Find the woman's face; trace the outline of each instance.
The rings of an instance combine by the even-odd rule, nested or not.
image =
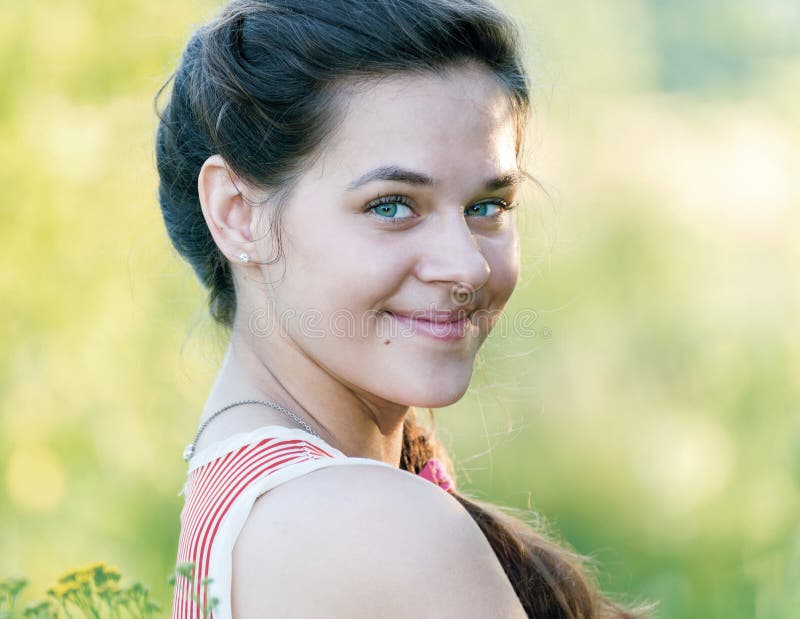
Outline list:
[[[377,81],[348,95],[343,120],[321,154],[301,178],[285,206],[282,222],[284,260],[274,265],[260,267],[272,290],[258,289],[263,307],[271,296],[270,318],[273,331],[279,324],[296,345],[336,379],[370,401],[439,408],[459,400],[471,380],[474,358],[516,285],[519,271],[519,246],[515,212],[504,208],[514,203],[519,176],[515,147],[516,127],[508,96],[496,78],[486,70],[471,67],[454,70],[447,76],[405,76]],[[460,322],[428,322],[432,312],[468,315]],[[250,329],[265,323],[250,319]],[[261,242],[269,242],[261,228]]]

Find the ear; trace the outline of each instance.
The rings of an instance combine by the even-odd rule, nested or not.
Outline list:
[[[259,248],[253,241],[253,231],[257,223],[253,212],[259,207],[246,203],[241,192],[249,188],[229,167],[225,161],[218,153],[209,157],[201,168],[198,179],[198,194],[205,221],[218,247],[234,263],[239,264],[239,255],[243,252],[247,252],[254,263],[261,259],[257,254]]]

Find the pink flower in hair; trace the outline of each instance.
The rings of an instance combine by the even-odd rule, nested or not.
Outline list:
[[[453,492],[456,488],[455,483],[440,460],[434,458],[429,460],[418,475],[439,486],[447,492]]]

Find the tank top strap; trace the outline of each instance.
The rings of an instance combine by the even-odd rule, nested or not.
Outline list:
[[[237,538],[257,498],[274,487],[315,470],[329,466],[364,464],[396,468],[384,462],[368,458],[349,457],[323,440],[301,429],[270,425],[248,432],[235,434],[196,453],[190,460],[186,483],[182,491],[186,500],[180,516],[181,530],[179,540],[177,563],[195,563],[193,585],[183,576],[176,580],[173,602],[173,619],[203,619],[202,609],[198,602],[207,607],[212,598],[219,600],[208,619],[231,619],[231,589],[232,551]]]

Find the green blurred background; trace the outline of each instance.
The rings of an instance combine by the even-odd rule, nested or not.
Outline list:
[[[460,403],[439,412],[436,427],[456,460],[460,488],[474,496],[541,513],[576,550],[598,559],[602,588],[634,600],[658,600],[660,617],[800,618],[800,284],[796,272],[800,251],[800,4],[795,0],[566,0],[559,2],[505,2],[524,27],[537,106],[529,135],[527,166],[550,195],[530,186],[520,223],[524,243],[522,276],[505,318],[484,348],[471,390]],[[0,325],[0,577],[24,573],[37,597],[70,567],[100,559],[149,584],[168,617],[172,594],[165,578],[174,564],[186,466],[180,452],[192,436],[225,343],[206,316],[203,290],[168,244],[156,198],[153,95],[174,67],[191,30],[219,9],[221,2],[136,0],[0,1]],[[535,333],[522,336],[514,317],[536,310]]]

